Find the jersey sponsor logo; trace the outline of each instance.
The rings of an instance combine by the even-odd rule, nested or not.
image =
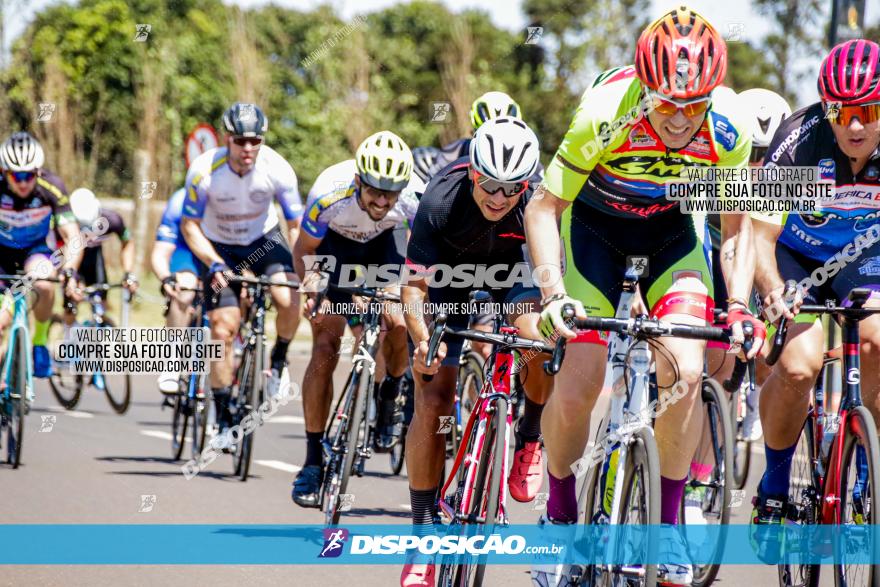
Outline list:
[[[256,190],[249,193],[249,197],[252,202],[260,204],[264,203],[269,200],[272,196],[272,194],[268,192]]]
[[[836,174],[835,161],[829,157],[824,159],[820,159],[817,165],[819,169],[820,175],[820,179],[825,180],[835,180]]]
[[[606,165],[614,168],[628,175],[649,175],[660,179],[675,178],[679,178],[685,166],[694,165],[677,158],[660,158],[648,157],[636,155],[637,156],[622,156],[606,163]]]
[[[812,246],[820,246],[824,244],[823,241],[813,238],[809,235],[801,228],[791,223],[791,231],[801,240]]]
[[[805,214],[801,216],[802,221],[807,225],[811,227],[819,227],[825,225],[830,219],[828,216],[820,213],[816,213],[814,214]]]
[[[642,124],[639,124],[630,131],[629,138],[629,145],[638,148],[653,147],[657,145],[656,139],[646,130]]]
[[[825,209],[848,211],[860,209],[876,209],[880,208],[880,186],[847,186],[846,188],[838,187],[830,203],[822,206]]]
[[[681,151],[684,153],[692,153],[699,156],[706,156],[711,154],[711,145],[709,139],[701,132]]]
[[[728,151],[732,151],[736,144],[739,134],[737,130],[725,116],[721,115],[716,112],[714,115],[714,131],[715,139]]]
[[[880,169],[876,166],[872,165],[867,168],[865,172],[865,179],[868,180],[873,181],[877,180],[880,175]]]
[[[41,198],[33,197],[28,203],[26,207],[32,209],[41,207],[44,203],[39,199]]]
[[[654,204],[647,206],[643,206],[622,202],[613,202],[606,200],[603,202],[614,209],[647,218],[663,212],[667,211],[678,205],[677,203],[661,204]]]
[[[778,162],[783,153],[790,149],[792,149],[799,144],[799,140],[802,134],[806,135],[820,120],[819,116],[814,116],[789,133],[783,141],[771,155],[771,161]]]
[[[859,275],[870,276],[880,276],[880,256],[876,256],[863,259],[859,268],[858,268]]]
[[[15,200],[13,196],[8,195],[4,194],[0,200],[0,205],[4,208],[13,208]]]
[[[674,282],[680,279],[693,278],[698,280],[702,280],[702,272],[695,270],[679,270],[677,271],[673,271],[672,276],[672,281]]]
[[[13,211],[9,210],[0,212],[0,219],[5,224],[11,227],[25,227],[39,224],[48,218],[51,213],[51,207],[47,206],[43,206],[39,208],[28,209],[20,211]]]

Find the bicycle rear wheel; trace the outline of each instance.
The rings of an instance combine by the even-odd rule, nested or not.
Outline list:
[[[686,538],[688,529],[691,522],[699,525],[714,524],[720,525],[721,531],[717,533],[718,539],[715,545],[701,545],[700,551],[704,552],[711,547],[715,559],[723,552],[726,540],[726,526],[729,522],[730,516],[731,490],[734,483],[733,428],[730,418],[732,414],[727,404],[726,393],[718,382],[710,378],[704,378],[702,385],[702,398],[707,418],[705,422],[709,430],[709,446],[704,446],[703,440],[695,453],[702,463],[713,467],[709,479],[690,479],[689,485],[698,495],[703,494],[698,514],[700,518],[692,521],[687,518],[688,512],[683,499],[680,518],[682,531]],[[693,569],[693,587],[706,587],[714,581],[720,568],[720,564],[710,564],[700,565],[694,564]]]
[[[198,459],[204,449],[209,426],[213,424],[214,418],[213,408],[214,404],[206,387],[207,383],[207,374],[195,375],[197,384],[196,396],[193,401],[192,414],[193,421],[192,428],[192,458]]]
[[[815,421],[812,413],[807,416],[795,450],[790,476],[789,498],[789,508],[795,512],[795,516],[800,524],[818,524],[819,502],[821,495],[816,468],[818,456],[818,448],[815,443]],[[817,587],[819,583],[820,565],[802,564],[794,565],[784,564],[778,566],[779,584],[783,587]]]
[[[111,407],[117,414],[121,415],[126,413],[130,405],[131,393],[131,374],[121,374],[122,381],[122,385],[111,385],[106,374],[100,374],[103,379],[105,395]],[[114,321],[105,316],[100,327],[111,328],[115,326]]]
[[[51,374],[49,380],[49,386],[61,406],[69,410],[74,409],[80,400],[84,384],[84,376],[73,374],[69,368],[71,361],[60,361],[53,355]],[[49,340],[49,348],[56,349],[58,343],[63,340],[64,326],[62,319],[57,316],[53,316],[50,321]]]
[[[372,382],[367,372],[353,373],[348,393],[353,394],[348,404],[348,412],[343,418],[344,434],[337,440],[344,440],[344,444],[335,446],[342,452],[333,452],[337,457],[332,476],[325,485],[326,494],[324,499],[325,523],[329,525],[337,525],[340,518],[341,496],[346,493],[349,480],[359,449],[359,442],[366,403],[372,390]]]
[[[843,455],[841,463],[839,480],[841,524],[847,526],[848,533],[838,546],[840,554],[870,552],[872,561],[877,561],[877,545],[873,545],[872,527],[877,524],[877,517],[873,510],[880,472],[880,452],[875,421],[865,406],[858,406],[849,413],[843,440]],[[835,565],[835,586],[840,587],[880,587],[880,570],[876,564],[845,564]]]
[[[744,437],[743,428],[747,409],[746,398],[742,388],[734,391],[730,396],[730,418],[733,428],[734,439],[733,488],[740,490],[744,488],[747,480],[750,466],[752,441]]]
[[[28,379],[27,368],[27,354],[29,349],[24,330],[20,328],[15,330],[15,347],[12,357],[13,363],[11,367],[8,395],[10,401],[9,418],[7,430],[7,461],[15,470],[21,463],[21,458],[25,419],[28,410],[27,405],[27,383]]]

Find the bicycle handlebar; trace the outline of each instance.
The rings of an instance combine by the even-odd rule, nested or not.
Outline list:
[[[681,324],[672,324],[653,319],[640,317],[625,319],[598,317],[589,317],[585,318],[574,318],[573,323],[576,328],[587,330],[600,330],[625,334],[632,336],[661,337],[665,336],[732,343],[732,337],[730,328],[705,327]]]
[[[553,345],[542,341],[524,338],[516,334],[490,333],[482,331],[467,329],[456,331],[448,329],[446,325],[447,315],[442,313],[437,315],[431,330],[426,358],[426,366],[430,366],[435,358],[443,337],[447,335],[469,340],[496,345],[509,349],[538,351],[551,355],[550,360],[546,361],[543,366],[546,373],[551,376],[555,375],[559,371],[565,353],[566,339],[559,337]],[[423,381],[430,382],[434,376],[422,374]]]
[[[27,274],[0,274],[0,280],[21,280],[27,276]],[[55,277],[46,277],[42,278],[36,278],[32,281],[42,281],[60,283],[63,281],[61,278]]]
[[[268,276],[262,275],[257,278],[236,275],[232,275],[224,278],[227,282],[242,283],[242,284],[268,286],[276,286],[287,287],[293,289],[299,289],[301,284],[298,282],[286,280],[282,281],[273,281]]]

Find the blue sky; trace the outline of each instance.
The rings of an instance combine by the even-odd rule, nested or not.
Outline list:
[[[690,0],[688,4],[707,18],[724,34],[733,29],[742,29],[742,39],[748,41],[757,41],[769,31],[769,21],[752,10],[751,2],[747,0],[721,1],[716,0]],[[302,9],[308,9],[325,4],[333,6],[344,18],[349,19],[355,15],[375,11],[400,2],[396,0],[223,0],[229,4],[235,4],[245,7],[257,6],[270,3]],[[488,13],[494,24],[509,30],[522,30],[527,24],[520,8],[521,0],[440,0],[453,11],[469,8],[478,8]],[[11,4],[23,7],[23,11],[6,10],[16,16],[7,17],[7,35],[9,40],[20,34],[35,11],[59,0],[11,0]],[[814,76],[807,76],[799,88],[800,106],[816,100]],[[676,4],[675,0],[652,0],[652,15],[658,16]],[[798,63],[799,67],[817,69],[822,55],[803,57]],[[874,10],[874,14],[868,14],[869,21],[876,22],[880,19],[880,10]],[[869,0],[869,8],[876,8],[873,1]]]

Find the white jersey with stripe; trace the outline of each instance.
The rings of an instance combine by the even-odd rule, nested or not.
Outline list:
[[[418,204],[418,199],[426,186],[414,173],[406,188],[402,191],[395,205],[382,220],[375,221],[361,207],[358,201],[359,194],[354,182],[357,171],[355,160],[351,159],[336,164],[323,171],[316,180],[308,194],[306,209],[302,224],[303,230],[312,237],[321,238],[330,230],[348,239],[362,243],[368,242],[385,231],[408,226],[414,217]]]
[[[264,144],[260,149],[253,168],[243,176],[238,175],[227,163],[227,147],[213,148],[199,156],[189,168],[186,181],[186,196],[183,209],[183,217],[200,219],[202,231],[209,240],[225,244],[246,245],[266,234],[280,223],[272,200],[278,200],[286,220],[295,220],[301,217],[303,211],[296,174],[290,164],[279,154]]]

